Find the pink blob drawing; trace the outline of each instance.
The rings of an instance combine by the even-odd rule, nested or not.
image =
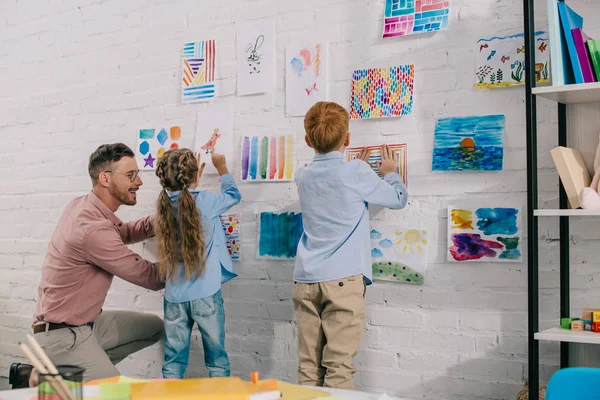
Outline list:
[[[302,49],[300,52],[300,56],[304,58],[304,70],[308,70],[307,69],[312,63],[311,59],[312,57],[311,51],[308,49]]]

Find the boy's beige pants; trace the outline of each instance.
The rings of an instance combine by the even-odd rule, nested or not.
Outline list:
[[[358,351],[364,332],[366,315],[365,314],[364,297],[366,290],[362,274],[329,282],[307,284],[298,282],[294,284],[293,302],[299,327],[298,354],[299,358],[298,381],[301,385],[320,386],[345,389],[353,389],[353,374],[357,371],[352,361]]]

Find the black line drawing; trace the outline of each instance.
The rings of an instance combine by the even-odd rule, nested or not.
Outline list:
[[[250,43],[248,45],[246,48],[247,59],[248,65],[250,68],[249,74],[256,74],[260,73],[260,66],[263,54],[261,52],[259,55],[258,51],[264,43],[264,35],[259,35],[254,44]]]

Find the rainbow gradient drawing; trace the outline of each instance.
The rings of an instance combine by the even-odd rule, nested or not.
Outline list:
[[[247,136],[243,137],[241,150],[242,158],[241,179],[245,182],[266,182],[289,181],[293,180],[295,169],[295,135],[283,135],[281,136]]]
[[[351,161],[358,158],[363,149],[367,148],[369,151],[369,161],[368,163],[373,170],[381,177],[382,177],[376,164],[381,161],[381,145],[369,146],[346,148],[346,161]],[[392,151],[394,157],[398,165],[398,172],[406,186],[408,186],[407,167],[407,144],[389,144],[388,146]]]

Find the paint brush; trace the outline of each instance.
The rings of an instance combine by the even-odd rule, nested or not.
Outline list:
[[[62,400],[74,400],[64,381],[58,379],[52,376],[45,377],[50,385]],[[32,366],[42,374],[44,375],[48,375],[49,373],[48,369],[44,365],[33,353],[29,347],[24,343],[20,343],[19,345],[27,359],[31,362]]]

